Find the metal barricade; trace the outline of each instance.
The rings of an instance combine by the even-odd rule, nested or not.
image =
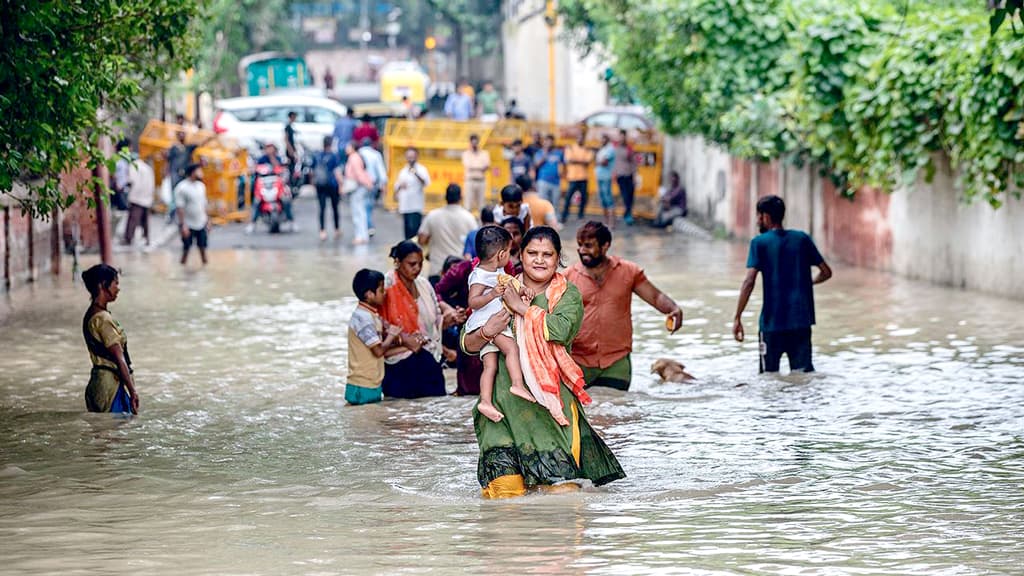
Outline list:
[[[430,172],[431,183],[425,191],[427,211],[444,205],[444,191],[449,183],[463,184],[464,174],[461,158],[463,151],[467,149],[470,135],[479,135],[481,148],[489,152],[491,159],[491,169],[487,176],[487,202],[496,203],[500,189],[511,182],[509,161],[512,156],[511,145],[516,140],[522,140],[524,145],[533,142],[533,134],[554,135],[556,146],[564,148],[573,143],[583,127],[579,125],[553,125],[548,123],[507,120],[492,123],[430,119],[414,120],[391,120],[387,122],[383,139],[389,177],[389,187],[393,185],[401,169],[406,165],[405,150],[413,146],[419,151],[419,160]],[[657,133],[642,133],[630,142],[640,161],[635,185],[634,215],[644,218],[653,218],[656,213],[661,174],[663,145],[661,135]],[[588,199],[586,213],[596,215],[602,214],[594,170],[592,166],[588,171]],[[596,151],[600,144],[601,129],[589,128],[584,145]],[[389,209],[397,208],[393,193],[388,189],[383,204]],[[617,199],[617,210],[621,215],[622,209],[617,187],[612,187]],[[562,178],[563,199],[568,183]],[[573,206],[570,213],[576,214],[577,207]],[[555,209],[561,214],[562,205]]]
[[[168,150],[177,142],[176,133],[182,130],[186,132],[186,144],[200,144],[194,153],[195,160],[203,163],[204,181],[207,190],[208,211],[214,224],[222,224],[229,221],[246,221],[250,204],[248,155],[245,149],[240,147],[232,139],[215,135],[212,131],[189,129],[179,125],[152,120],[146,126],[139,138],[139,153],[141,158],[152,163],[158,183],[168,177],[166,163]]]

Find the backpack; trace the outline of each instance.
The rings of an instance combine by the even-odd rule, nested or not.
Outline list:
[[[314,170],[314,184],[319,187],[325,187],[330,185],[330,171],[327,165],[328,156],[325,152],[318,157]]]

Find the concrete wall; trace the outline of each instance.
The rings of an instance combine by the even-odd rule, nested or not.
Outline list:
[[[889,271],[915,279],[1024,299],[1024,201],[1010,198],[998,211],[980,201],[967,206],[955,184],[955,175],[943,158],[936,159],[940,165],[931,184],[923,181],[892,193],[866,188],[859,191],[853,200],[840,196],[828,178],[822,177],[814,166],[797,166],[781,162],[759,163],[737,159],[696,137],[666,139],[665,171],[678,170],[688,191],[691,214],[700,221],[732,237],[746,241],[754,234],[754,215],[757,198],[774,193],[784,198],[787,205],[786,226],[808,231],[828,259],[856,266]]]
[[[548,37],[549,31],[543,17],[545,0],[506,0],[505,5],[505,21],[503,25],[505,92],[506,99],[513,98],[530,119],[547,121],[550,116]],[[560,25],[555,30],[555,114],[557,123],[570,123],[578,121],[584,116],[606,106],[608,102],[607,87],[602,75],[606,65],[593,55],[585,58],[571,45]]]

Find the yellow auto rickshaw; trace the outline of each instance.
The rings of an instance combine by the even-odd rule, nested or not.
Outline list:
[[[401,103],[403,96],[407,97],[412,105],[421,106],[426,102],[426,94],[429,83],[429,77],[416,62],[390,62],[381,69],[378,74],[380,86],[380,97],[382,103]]]

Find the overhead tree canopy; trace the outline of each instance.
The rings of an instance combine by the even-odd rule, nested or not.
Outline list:
[[[669,133],[700,135],[742,157],[806,159],[818,163],[847,194],[866,184],[890,190],[933,172],[933,158],[938,151],[947,155],[958,168],[964,193],[999,206],[1009,190],[1018,195],[1024,180],[1024,37],[1005,24],[1019,18],[1015,0],[1005,0],[999,9],[1011,10],[997,23],[979,0],[916,4],[871,0],[848,3],[828,0],[564,0],[559,6],[569,28],[586,31],[587,48],[603,51]]]
[[[112,130],[108,122],[97,115],[101,109],[114,113],[136,107],[142,95],[142,80],[164,78],[186,65],[193,47],[186,39],[201,0],[69,0],[58,2],[27,2],[16,0],[0,0],[0,187],[0,194],[11,195],[16,181],[29,185],[30,195],[18,198],[24,208],[36,214],[50,214],[55,207],[69,205],[74,196],[59,188],[59,174],[86,163],[92,168],[107,160],[97,147],[97,137]]]
[[[269,50],[286,52],[295,49],[298,43],[299,33],[289,22],[289,0],[208,0],[198,27],[198,34],[202,39],[197,58],[197,86],[202,90],[211,92],[220,98],[238,93],[241,83],[237,69],[240,59],[248,54]]]

